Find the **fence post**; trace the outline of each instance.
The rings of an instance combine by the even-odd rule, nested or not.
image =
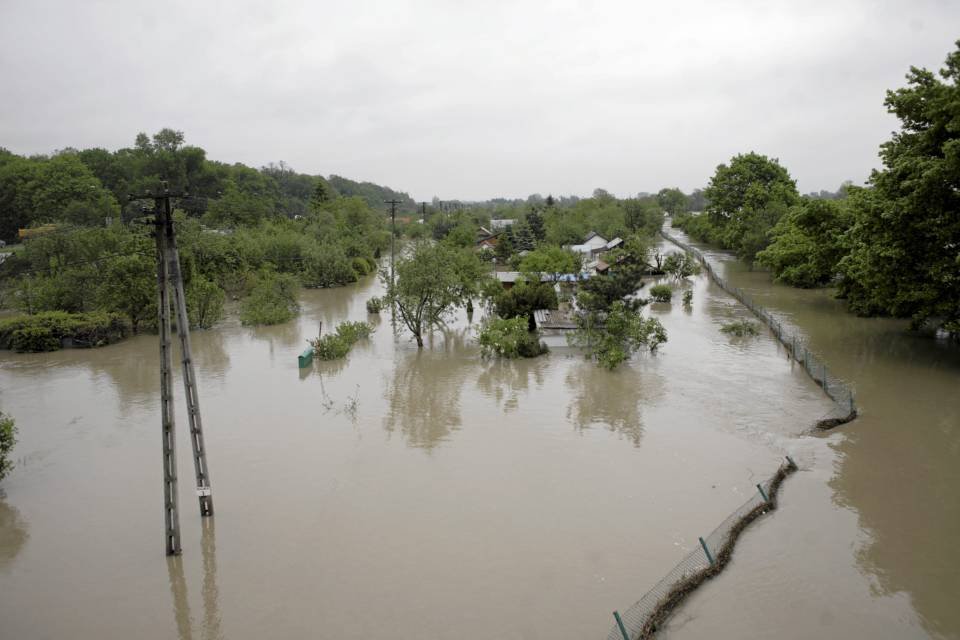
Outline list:
[[[707,545],[702,537],[699,537],[699,541],[711,566],[714,565],[714,560],[712,555]]]
[[[624,625],[618,612],[615,610],[613,613],[614,616],[620,631],[624,639],[625,640],[630,640],[630,639]]]
[[[759,485],[759,482],[756,486],[765,502],[768,503],[770,502],[768,497],[766,493],[764,491],[760,483]]]
[[[823,382],[822,387],[825,393],[829,396],[828,385],[827,372],[827,368],[824,362],[822,374],[823,378]]]

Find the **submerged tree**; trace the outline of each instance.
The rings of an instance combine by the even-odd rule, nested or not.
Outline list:
[[[463,302],[464,284],[457,269],[458,261],[457,250],[444,245],[422,242],[415,245],[410,253],[398,259],[395,266],[395,281],[391,283],[389,272],[380,272],[387,287],[386,300],[395,306],[402,321],[413,335],[419,348],[423,348],[423,335],[432,326],[442,321],[443,317]]]
[[[619,300],[613,304],[607,312],[594,311],[579,316],[577,329],[568,335],[568,343],[585,349],[587,357],[595,359],[600,365],[612,370],[638,350],[645,347],[653,353],[667,338],[666,331],[660,322],[654,318],[645,319],[637,312]]]

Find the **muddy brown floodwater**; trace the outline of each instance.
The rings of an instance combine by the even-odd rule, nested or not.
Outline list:
[[[250,329],[233,322],[192,335],[217,513],[203,524],[191,486],[192,473],[180,385],[176,386],[183,556],[164,557],[156,336],[145,335],[102,349],[36,354],[0,353],[0,408],[16,417],[20,432],[15,469],[0,492],[0,638],[435,638],[605,638],[615,609],[626,609],[749,496],[789,453],[805,469],[785,483],[778,514],[755,524],[743,537],[728,572],[699,591],[671,622],[668,637],[955,637],[960,626],[950,602],[957,591],[957,504],[947,498],[957,485],[957,356],[947,345],[906,335],[899,324],[852,319],[820,292],[781,290],[746,272],[743,279],[763,292],[806,333],[831,367],[856,385],[863,418],[829,437],[808,430],[832,405],[768,334],[741,340],[720,333],[722,323],[750,313],[702,276],[692,279],[693,308],[656,303],[645,312],[662,319],[670,339],[656,356],[642,355],[613,373],[596,368],[555,336],[549,356],[521,362],[481,360],[469,320],[461,315],[433,334],[422,352],[383,315],[371,340],[358,344],[345,360],[297,370],[297,355],[322,324],[365,319],[364,301],[381,290],[372,278],[348,288],[303,292],[301,317],[282,326]]]

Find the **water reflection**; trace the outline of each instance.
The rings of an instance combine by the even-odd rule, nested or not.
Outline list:
[[[448,438],[461,424],[460,396],[467,372],[476,367],[476,362],[461,355],[453,358],[449,352],[462,350],[466,339],[466,331],[450,331],[433,333],[427,343],[435,348],[413,351],[406,353],[398,352],[393,374],[389,381],[387,390],[388,412],[384,422],[385,429],[392,433],[399,428],[410,446],[430,450]]]
[[[21,517],[17,509],[0,500],[0,569],[6,568],[20,552],[29,537],[26,523]]]
[[[230,367],[230,356],[226,345],[227,333],[222,330],[203,330],[191,332],[191,344],[194,360],[201,374],[208,378],[222,379]]]
[[[203,570],[202,597],[203,611],[203,619],[200,631],[201,638],[205,640],[220,640],[224,637],[221,628],[219,593],[217,577],[215,524],[213,518],[202,518],[202,526],[201,547]],[[184,572],[182,556],[171,556],[167,557],[169,579],[176,627],[179,640],[192,640],[194,623],[190,609],[187,583]]]
[[[546,356],[538,358],[519,360],[494,359],[487,363],[478,378],[477,385],[484,394],[494,399],[498,406],[502,407],[504,413],[510,413],[518,408],[520,396],[527,393],[532,379],[537,388],[542,388],[548,365]]]
[[[599,424],[630,439],[635,446],[639,446],[643,433],[642,406],[662,397],[664,386],[661,376],[648,372],[642,373],[635,364],[621,365],[616,371],[608,371],[591,362],[585,361],[571,367],[566,376],[565,383],[573,398],[567,410],[567,417],[580,431]]]

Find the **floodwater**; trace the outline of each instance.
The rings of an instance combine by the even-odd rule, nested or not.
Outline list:
[[[527,361],[483,360],[474,342],[474,324],[461,315],[433,334],[422,351],[383,314],[371,339],[357,345],[346,359],[298,370],[297,357],[320,326],[367,318],[363,303],[381,290],[372,278],[348,288],[303,292],[301,317],[285,325],[252,329],[229,320],[217,329],[192,334],[216,515],[202,522],[195,496],[181,385],[176,386],[183,556],[164,557],[157,336],[140,336],[107,348],[39,354],[0,353],[0,408],[16,417],[20,432],[15,471],[0,487],[0,638],[372,638],[602,638],[613,622],[611,610],[627,608],[749,496],[789,453],[805,470],[786,482],[780,511],[749,529],[728,572],[701,590],[671,623],[670,637],[838,637],[861,638],[954,637],[960,626],[947,603],[956,592],[957,558],[946,541],[957,538],[957,501],[947,499],[957,480],[957,360],[941,344],[905,337],[887,350],[893,328],[851,338],[858,322],[826,304],[794,318],[799,326],[823,324],[810,338],[836,372],[856,383],[864,418],[826,438],[809,429],[832,405],[768,334],[739,340],[718,331],[724,322],[750,313],[702,276],[692,279],[693,308],[656,303],[646,310],[666,325],[670,341],[655,355],[641,355],[613,373],[599,369],[554,336],[550,355]],[[860,378],[876,366],[902,382],[902,388]]]

